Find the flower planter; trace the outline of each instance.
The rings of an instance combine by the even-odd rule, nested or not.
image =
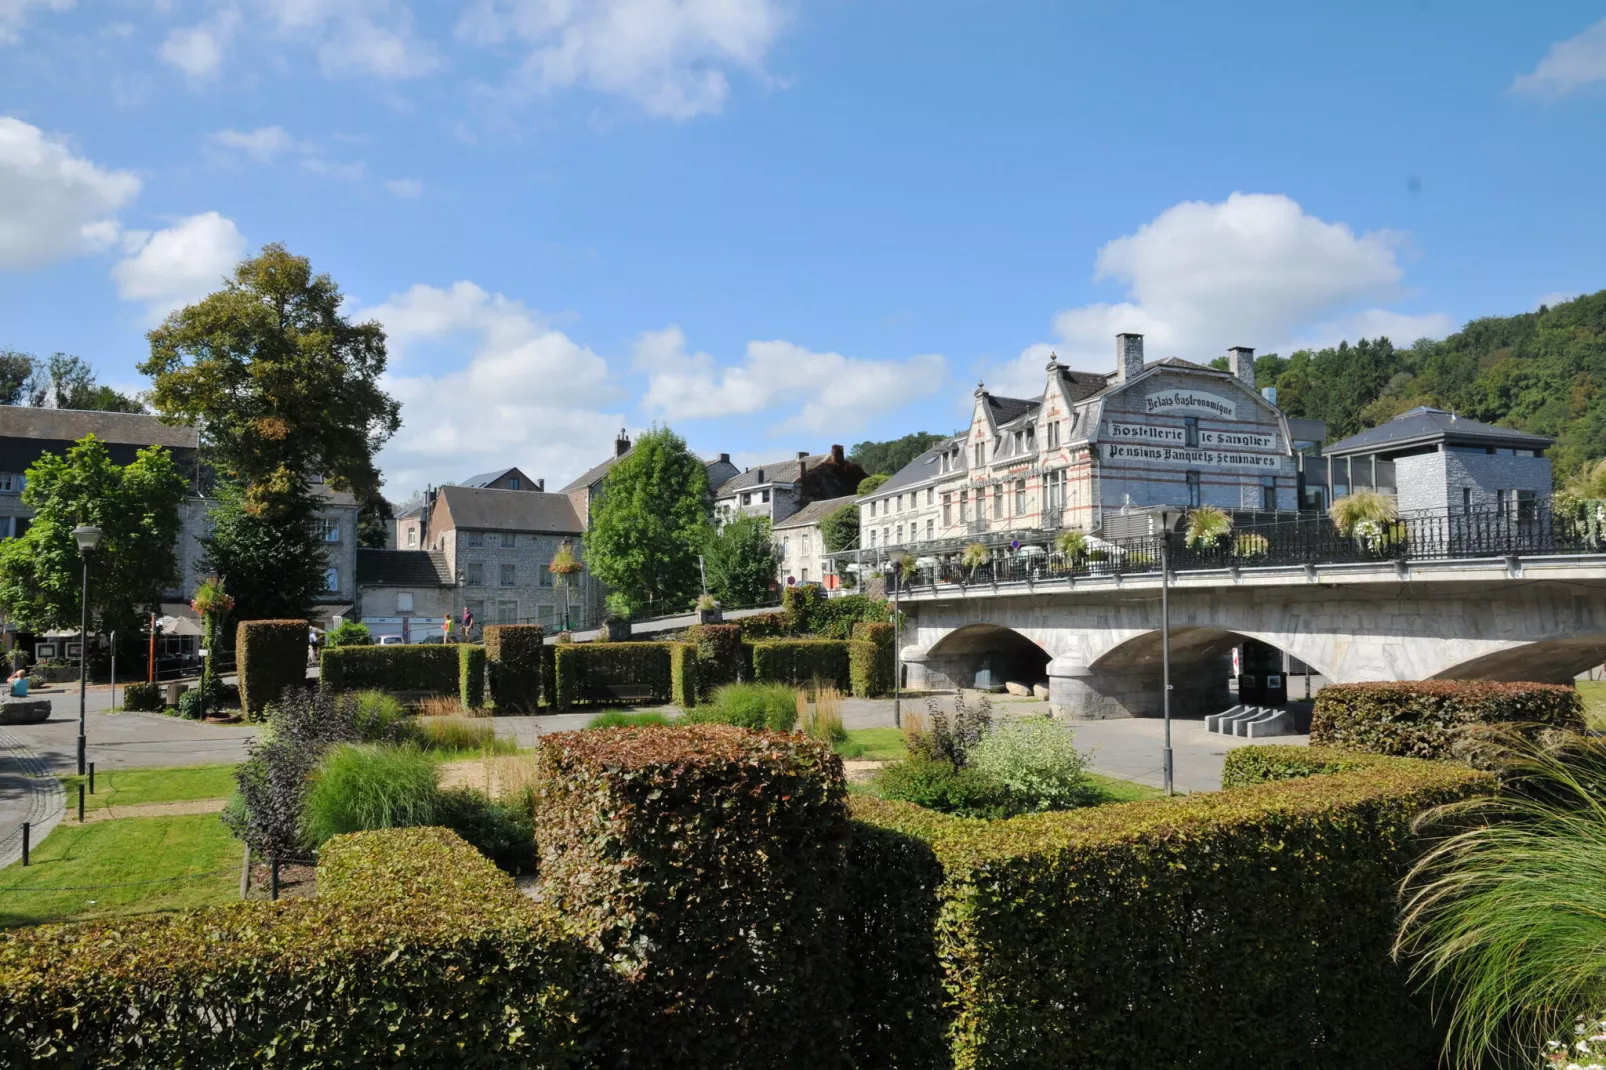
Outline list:
[[[723,619],[722,609],[716,607],[712,609],[702,609],[698,610],[699,624],[717,624],[722,623]]]
[[[603,622],[601,629],[606,635],[608,640],[613,642],[626,641],[631,637],[631,623],[627,620],[610,619]]]

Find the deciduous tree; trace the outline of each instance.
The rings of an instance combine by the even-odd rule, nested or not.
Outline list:
[[[709,539],[705,552],[705,562],[710,592],[728,608],[750,607],[768,601],[770,588],[776,581],[781,558],[774,543],[769,519],[756,516],[738,516],[728,522]]]

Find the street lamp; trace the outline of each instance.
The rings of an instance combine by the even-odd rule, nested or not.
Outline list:
[[[86,710],[88,600],[89,554],[97,548],[102,536],[102,529],[91,525],[80,525],[72,531],[83,558],[83,566],[81,594],[80,669],[80,696],[79,729],[77,744],[77,769],[79,777],[84,775],[86,766],[86,738],[85,734]]]
[[[897,550],[888,558],[893,578],[893,598],[895,638],[894,643],[895,652],[894,669],[894,715],[895,727],[901,728],[901,615],[899,611],[899,598],[905,565],[909,558],[903,551]]]

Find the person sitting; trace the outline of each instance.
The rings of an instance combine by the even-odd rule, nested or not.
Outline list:
[[[9,677],[7,682],[9,685],[11,697],[25,698],[29,693],[29,681],[26,667],[20,668]]]

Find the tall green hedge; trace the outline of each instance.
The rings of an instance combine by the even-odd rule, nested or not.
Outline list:
[[[776,611],[767,613],[754,614],[740,619],[736,625],[744,642],[750,643],[765,639],[785,637],[793,634],[790,616],[784,612]]]
[[[606,692],[609,685],[645,685],[651,688],[651,701],[662,703],[671,701],[672,683],[670,649],[673,644],[658,642],[616,642],[618,643],[557,644],[554,648],[554,695],[558,708],[566,708],[578,701],[617,701]]]
[[[671,673],[671,702],[685,710],[689,710],[696,705],[700,689],[701,663],[698,656],[696,643],[670,643]]]
[[[535,713],[551,687],[546,679],[544,631],[541,625],[524,624],[520,625],[486,625],[483,630],[491,697],[499,714],[522,713]]]
[[[466,710],[476,710],[484,707],[487,666],[486,652],[483,646],[476,644],[456,644],[459,664],[458,679],[458,693],[460,705]]]
[[[753,644],[754,681],[763,683],[776,682],[797,686],[808,685],[816,678],[844,692],[850,688],[849,659],[849,645],[846,641],[809,639],[805,640],[765,640]]]
[[[321,656],[321,678],[323,687],[335,691],[355,691],[375,689],[396,692],[416,691],[450,695],[460,694],[460,656],[456,644],[414,644],[404,645],[328,648]]]
[[[1313,713],[1310,742],[1375,753],[1431,759],[1477,759],[1482,750],[1479,729],[1497,725],[1517,727],[1519,731],[1547,728],[1581,731],[1584,726],[1581,700],[1575,688],[1564,685],[1470,681],[1421,681],[1330,685],[1319,691]]]
[[[597,1042],[612,1066],[823,1067],[840,1065],[845,992],[840,982],[841,851],[848,824],[841,764],[828,745],[798,735],[752,732],[720,724],[654,728],[621,728],[544,735],[538,743],[539,862],[544,903],[578,926],[592,947],[627,983],[612,1013],[601,1015]]]
[[[853,796],[854,843],[850,848],[848,934],[880,934],[856,948],[848,978],[859,1065],[929,1066],[934,1031],[946,1034],[951,1065],[976,1068],[1098,1068],[1285,1066],[1363,1070],[1434,1065],[1437,1034],[1422,1002],[1412,997],[1404,968],[1391,959],[1398,883],[1420,848],[1411,831],[1413,817],[1425,808],[1490,789],[1491,778],[1462,766],[1401,760],[1370,768],[1187,797],[979,823],[866,796]]]
[[[817,586],[804,585],[787,588],[783,595],[783,608],[790,634],[845,640],[850,639],[853,626],[859,623],[885,622],[890,620],[890,605],[885,600],[861,594],[830,598]]]
[[[892,690],[895,671],[894,629],[892,624],[880,622],[870,623],[863,622],[853,625],[850,649],[850,670],[853,693],[860,697],[885,694]],[[868,650],[859,647],[862,642],[870,645]]]
[[[248,719],[259,719],[267,705],[277,701],[286,687],[304,687],[306,683],[309,641],[309,621],[292,619],[243,621],[238,624],[236,634],[236,657],[242,709]]]
[[[0,1065],[246,1068],[268,1066],[562,1067],[579,1064],[586,1002],[599,973],[561,921],[517,892],[511,880],[473,848],[445,829],[411,828],[338,836],[322,849],[316,899],[241,902],[200,911],[11,930],[0,935]]]
[[[749,663],[744,651],[741,627],[736,624],[718,624],[714,625],[696,625],[687,629],[686,640],[696,645],[698,697],[705,698],[714,690],[723,685],[741,681]]]

